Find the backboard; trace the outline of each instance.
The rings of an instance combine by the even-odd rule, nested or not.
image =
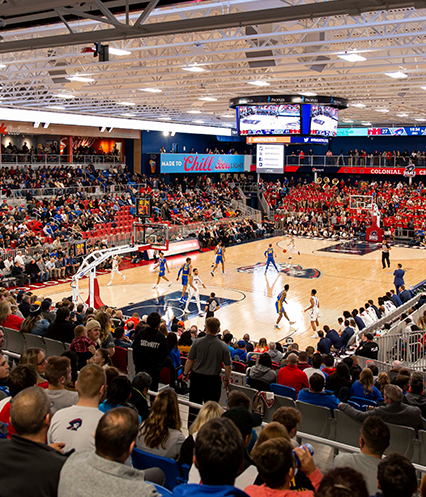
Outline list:
[[[350,198],[350,209],[363,210],[371,211],[373,208],[373,196],[369,195],[351,195]]]
[[[153,250],[167,250],[169,246],[169,226],[164,223],[153,223],[133,222],[133,243],[136,245],[143,245],[150,244]]]

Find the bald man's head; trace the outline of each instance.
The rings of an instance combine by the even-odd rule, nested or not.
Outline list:
[[[295,354],[293,353],[288,356],[288,364],[292,365],[296,365],[298,361],[298,356]]]
[[[30,387],[23,390],[14,397],[10,410],[11,422],[18,435],[22,436],[38,434],[46,424],[45,422],[46,416],[50,411],[51,402],[45,390],[39,387]]]

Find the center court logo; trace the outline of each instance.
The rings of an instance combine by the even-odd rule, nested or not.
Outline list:
[[[320,270],[314,268],[310,268],[304,269],[300,264],[294,265],[286,263],[276,263],[280,273],[283,273],[289,277],[311,279],[318,278],[322,276],[322,274]],[[237,271],[241,273],[246,273],[250,274],[255,273],[260,273],[265,271],[266,263],[258,263],[254,265],[246,266],[237,268]],[[276,268],[270,267],[267,274],[273,274]]]

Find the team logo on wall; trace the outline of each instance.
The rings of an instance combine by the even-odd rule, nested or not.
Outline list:
[[[323,275],[320,270],[313,268],[304,268],[298,264],[294,265],[287,263],[280,263],[276,263],[280,273],[283,273],[289,277],[311,279],[319,278]],[[237,268],[238,272],[251,274],[256,273],[261,273],[265,271],[266,263],[258,263],[254,265],[245,266]],[[273,274],[275,270],[274,265],[270,265],[268,270],[268,274]]]

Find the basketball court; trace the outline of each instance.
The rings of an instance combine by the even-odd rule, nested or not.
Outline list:
[[[226,249],[226,274],[222,275],[220,265],[217,269],[214,278],[210,275],[213,252],[199,252],[168,258],[170,274],[165,274],[174,283],[169,289],[166,282],[162,282],[157,290],[152,288],[157,279],[158,272],[151,271],[154,263],[122,271],[127,277],[125,283],[118,274],[109,287],[110,274],[98,275],[101,299],[107,305],[122,309],[126,315],[136,311],[141,315],[156,311],[170,320],[173,315],[183,319],[183,305],[179,304],[181,289],[180,281],[176,281],[179,268],[187,256],[191,257],[193,267],[197,267],[201,278],[208,289],[200,288],[202,304],[211,292],[215,292],[221,303],[221,308],[215,314],[222,322],[222,330],[229,329],[237,339],[247,332],[255,341],[264,336],[267,340],[279,340],[290,335],[303,347],[316,344],[317,340],[313,339],[308,314],[302,311],[309,306],[310,291],[315,287],[320,304],[320,326],[327,324],[331,327],[338,327],[337,319],[343,311],[361,307],[369,298],[375,299],[393,287],[393,273],[398,262],[403,264],[406,285],[414,285],[426,278],[426,251],[394,246],[391,251],[391,269],[382,269],[380,248],[377,244],[365,250],[365,242],[341,242],[317,239],[296,238],[296,248],[302,255],[293,254],[293,259],[289,262],[287,253],[282,253],[289,242],[289,237],[276,237],[230,247]],[[273,328],[277,318],[275,307],[276,297],[286,283],[290,285],[287,300],[286,312],[296,324],[290,328],[285,318],[280,322],[281,330]],[[37,295],[52,297],[55,302],[71,295],[71,285],[67,283],[36,290]],[[264,253],[269,243],[273,244],[280,273],[270,266],[266,275]],[[191,307],[187,323],[203,328],[205,318],[197,316],[195,302]],[[88,298],[88,279],[81,279],[80,284],[80,293],[83,298]],[[340,251],[336,246],[344,247]]]

